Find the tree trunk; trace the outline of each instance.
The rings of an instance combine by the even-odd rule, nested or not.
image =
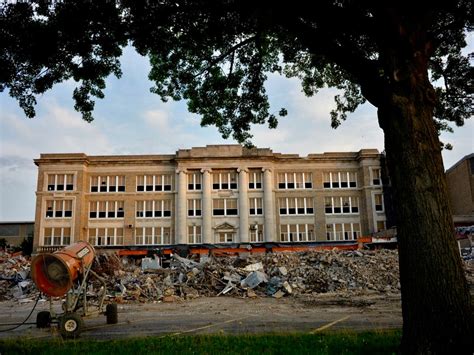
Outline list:
[[[447,189],[441,153],[440,144],[433,120],[433,104],[428,96],[433,90],[427,79],[420,85],[413,85],[410,89],[400,90],[400,86],[387,96],[383,104],[378,107],[379,124],[384,131],[387,162],[397,210],[399,255],[403,320],[402,353],[472,353],[474,349],[473,340],[474,331],[470,295],[455,237],[451,211],[448,202]]]

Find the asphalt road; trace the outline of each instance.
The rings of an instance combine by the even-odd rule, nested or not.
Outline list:
[[[400,299],[396,295],[389,297],[371,296],[344,298],[339,298],[333,295],[326,295],[310,298],[287,298],[277,299],[269,298],[245,299],[229,297],[200,298],[181,302],[145,304],[119,304],[118,323],[107,326],[105,316],[101,315],[85,319],[85,328],[81,334],[81,339],[109,339],[129,337],[205,334],[247,334],[289,332],[314,332],[347,329],[358,331],[373,329],[401,328],[402,322]],[[0,339],[21,337],[45,339],[59,337],[57,328],[38,329],[35,324],[26,324],[13,331],[3,332],[8,326],[0,325]],[[19,305],[13,302],[1,302],[0,307],[0,324],[20,322],[24,320],[33,306],[34,302]],[[29,321],[35,323],[37,311],[49,309],[49,302],[41,302],[36,308]]]

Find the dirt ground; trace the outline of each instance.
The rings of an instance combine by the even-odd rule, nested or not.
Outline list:
[[[396,294],[381,295],[377,293],[367,293],[361,296],[344,296],[336,294],[322,294],[314,296],[286,297],[280,299],[270,298],[205,297],[185,301],[166,303],[160,302],[154,303],[118,304],[118,324],[107,325],[103,315],[85,319],[85,328],[81,334],[82,339],[107,339],[143,336],[159,336],[189,334],[247,334],[289,332],[313,332],[349,329],[356,331],[374,329],[400,328],[402,324],[400,297]],[[49,302],[39,302],[28,323],[15,330],[3,332],[8,326],[0,325],[0,338],[55,338],[59,336],[56,326],[45,329],[37,329],[35,322],[38,311],[49,309]],[[20,322],[26,318],[32,309],[34,302],[19,305],[16,301],[0,302],[0,324]],[[61,306],[55,303],[55,308],[58,312]]]

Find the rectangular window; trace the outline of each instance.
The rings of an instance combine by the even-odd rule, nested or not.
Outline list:
[[[259,224],[255,224],[250,226],[250,242],[252,243],[263,242],[263,225]]]
[[[281,224],[280,227],[280,242],[301,242],[314,241],[315,239],[314,229],[314,225],[310,224]]]
[[[359,209],[358,205],[359,203],[359,197],[344,196],[342,197],[325,197],[325,214],[354,214],[358,213]]]
[[[91,176],[90,183],[90,191],[93,192],[125,192],[125,176]]]
[[[45,228],[43,236],[43,246],[63,246],[71,244],[71,228],[67,227],[55,227],[53,228]]]
[[[335,223],[331,224],[326,224],[326,239],[329,241],[340,241],[355,240],[360,237],[360,223]]]
[[[371,170],[372,176],[372,185],[379,186],[382,184],[381,175],[381,169],[379,168],[374,168]]]
[[[199,199],[189,199],[188,202],[188,216],[191,217],[200,217],[201,215],[201,200]]]
[[[123,228],[90,228],[88,231],[89,237],[89,241],[92,245],[97,246],[106,246],[123,245]]]
[[[235,190],[238,188],[237,181],[237,174],[234,170],[229,172],[216,172],[212,173],[213,189],[214,190]]]
[[[250,211],[250,215],[263,215],[263,203],[262,198],[251,198],[249,199]]]
[[[249,189],[262,189],[262,179],[263,173],[260,171],[254,170],[250,170],[249,173]]]
[[[110,219],[115,218],[124,218],[124,201],[89,201],[89,218],[93,219],[98,218],[106,218]]]
[[[163,218],[171,217],[171,200],[148,200],[144,201],[136,201],[136,218]]]
[[[382,231],[386,230],[386,222],[384,221],[377,221],[377,231]]]
[[[279,207],[280,215],[300,215],[313,214],[314,212],[313,203],[313,199],[309,197],[299,197],[295,198],[291,197],[292,198],[279,198]]]
[[[237,199],[213,199],[213,215],[216,216],[237,216],[238,214]]]
[[[202,189],[202,174],[199,172],[192,172],[188,173],[188,190],[193,191],[198,191]]]
[[[353,188],[357,187],[357,172],[352,172],[343,171],[341,172],[323,172],[323,186],[325,189],[332,188]]]
[[[74,189],[74,174],[48,174],[47,177],[47,190],[50,191],[73,191]]]
[[[218,236],[219,243],[232,243],[234,239],[235,233],[233,232],[220,232],[219,231]]]
[[[383,195],[381,194],[374,194],[374,197],[375,211],[379,212],[383,212],[384,211],[383,200]]]
[[[161,174],[159,175],[141,175],[137,176],[137,180],[136,191],[139,192],[168,192],[172,191],[172,174]]]
[[[278,185],[279,189],[312,189],[312,173],[296,172],[294,173],[278,173],[277,177]]]
[[[198,244],[202,242],[201,235],[201,226],[194,225],[192,226],[188,226],[188,243],[191,244]]]

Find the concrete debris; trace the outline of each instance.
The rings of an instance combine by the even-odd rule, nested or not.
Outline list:
[[[397,250],[353,251],[312,251],[293,253],[289,252],[220,257],[209,256],[204,259],[199,257],[185,258],[175,254],[171,256],[169,267],[164,267],[158,257],[140,259],[132,256],[120,256],[112,253],[97,254],[93,269],[106,280],[109,299],[119,303],[144,302],[174,302],[201,297],[214,296],[246,297],[250,298],[263,297],[272,297],[276,299],[284,297],[297,297],[301,295],[336,294],[347,296],[378,293],[385,296],[400,293],[398,258]],[[13,256],[0,252],[0,300],[16,299],[20,303],[37,298],[38,292],[29,275],[29,260],[21,256]],[[467,278],[470,284],[474,285],[474,260],[464,261]],[[100,284],[94,281],[89,294],[99,293]]]

